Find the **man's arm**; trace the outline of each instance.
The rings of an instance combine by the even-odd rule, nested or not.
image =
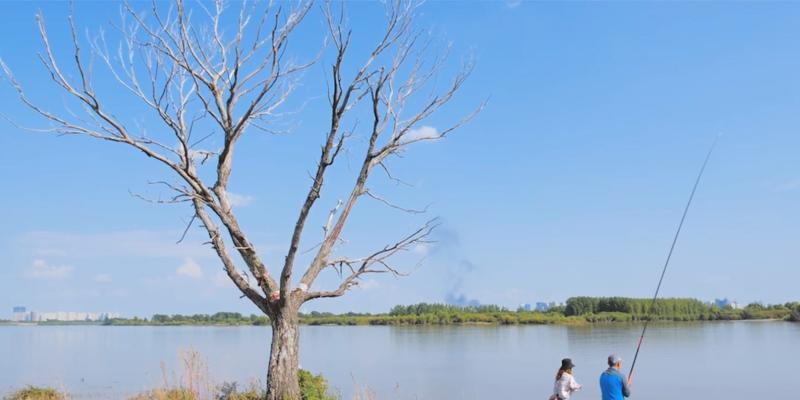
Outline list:
[[[622,393],[625,398],[630,397],[630,393],[631,394],[628,380],[621,372],[619,375],[621,379],[622,383]]]

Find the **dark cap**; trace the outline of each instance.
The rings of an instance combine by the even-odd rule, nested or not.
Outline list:
[[[609,366],[613,366],[617,364],[622,362],[622,358],[615,354],[613,354],[608,357],[608,364]]]
[[[575,367],[575,366],[570,358],[566,358],[562,360],[562,362],[561,369],[564,370],[571,369]]]

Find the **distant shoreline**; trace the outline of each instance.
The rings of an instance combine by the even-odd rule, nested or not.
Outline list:
[[[623,324],[647,321],[668,322],[702,322],[748,320],[766,321],[781,320],[800,322],[800,301],[776,305],[750,304],[743,308],[726,307],[722,308],[692,299],[669,298],[656,300],[615,297],[572,297],[564,305],[553,307],[545,311],[531,311],[521,308],[515,311],[494,305],[464,306],[422,303],[404,306],[400,305],[394,307],[387,313],[372,314],[366,313],[353,313],[339,314],[315,312],[299,314],[300,324],[315,326],[368,326],[414,326],[429,325],[433,326],[520,325],[570,325]],[[156,314],[149,318],[117,318],[100,321],[55,321],[22,323],[10,321],[0,322],[5,325],[16,324],[29,326],[66,325],[135,326],[269,326],[271,321],[264,315],[245,315],[233,312],[219,312],[214,314],[174,315]]]
[[[509,324],[485,322],[470,322],[439,324],[375,324],[311,323],[301,323],[302,326],[333,327],[331,326],[344,327],[394,326],[401,327],[488,327],[511,326],[570,326],[574,327],[609,326],[628,326],[640,324],[644,321],[608,321],[606,322],[586,322],[564,323],[559,322],[549,323],[523,323]],[[268,327],[264,325],[244,324],[204,324],[200,323],[170,324],[145,323],[131,324],[119,323],[107,324],[92,322],[81,323],[52,321],[45,323],[28,323],[0,322],[0,326],[15,327],[45,327],[50,326],[54,327],[75,326],[118,327],[163,327],[167,328],[186,327],[196,327],[223,328],[228,327],[232,328],[241,327]],[[786,319],[772,318],[760,319],[718,320],[694,320],[690,321],[656,320],[651,323],[656,325],[691,324],[712,324],[738,322],[768,323],[773,322],[793,322]]]

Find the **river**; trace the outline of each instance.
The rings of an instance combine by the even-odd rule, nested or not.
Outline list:
[[[605,367],[605,359],[610,352],[621,354],[628,367],[641,328],[636,325],[596,325],[584,327],[552,326],[478,326],[410,327],[365,326],[352,327],[304,326],[301,330],[301,367],[324,375],[345,400],[352,399],[357,388],[369,388],[377,399],[544,399],[550,395],[554,374],[562,357],[571,357],[576,365],[575,376],[585,388],[572,399],[599,399],[597,378]],[[198,353],[215,382],[263,380],[270,333],[266,327],[115,327],[93,326],[0,326],[0,393],[28,384],[47,385],[69,391],[75,399],[121,398],[160,385],[166,372],[168,379],[180,379],[180,353],[192,349]],[[704,323],[654,324],[648,331],[634,377],[633,399],[672,400],[683,398],[745,400],[759,398],[800,399],[791,377],[800,369],[800,324],[771,321],[745,321]]]

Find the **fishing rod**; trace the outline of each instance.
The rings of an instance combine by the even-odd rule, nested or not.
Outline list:
[[[656,303],[664,278],[666,272],[682,228],[703,174],[712,153],[720,137],[719,134],[715,139],[705,158],[695,181],[690,195],[683,212],[681,219],[674,236],[656,288],[642,331],[630,369],[628,376],[628,381],[630,382],[647,328],[651,319],[649,318],[652,314],[655,308]]]

